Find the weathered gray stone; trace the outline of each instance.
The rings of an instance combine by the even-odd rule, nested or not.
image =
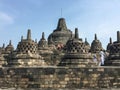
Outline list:
[[[109,47],[109,55],[106,60],[105,63],[106,66],[120,66],[120,33],[118,30],[117,33],[117,41],[116,41],[112,43],[111,39],[109,45],[108,43]]]
[[[50,34],[47,41],[44,36],[44,33],[42,33],[42,37],[38,43],[37,44],[37,40],[33,41],[31,37],[31,30],[29,29],[27,34],[27,38],[25,39],[21,36],[21,41],[18,43],[16,51],[10,41],[8,46],[2,45],[4,46],[0,48],[0,85],[1,89],[8,88],[11,90],[13,89],[17,89],[32,90],[33,88],[36,90],[89,90],[87,89],[96,90],[116,90],[120,88],[120,37],[120,33],[118,30],[117,35],[117,41],[112,43],[112,41],[110,38],[110,43],[108,44],[107,51],[108,57],[106,54],[105,62],[105,66],[98,66],[100,58],[99,51],[103,50],[101,42],[97,39],[97,35],[95,33],[95,40],[92,41],[91,48],[86,39],[84,43],[81,38],[80,39],[77,27],[75,30],[75,35],[73,35],[71,30],[67,29],[67,27],[64,18],[60,18],[58,24],[57,28],[54,30],[52,34]],[[96,55],[97,62],[93,61],[93,56]]]

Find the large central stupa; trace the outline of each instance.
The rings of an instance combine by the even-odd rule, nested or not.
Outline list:
[[[58,22],[57,28],[53,31],[54,32],[50,34],[48,38],[48,45],[50,43],[51,39],[52,39],[55,44],[56,45],[61,44],[65,45],[68,40],[72,37],[72,31],[67,28],[66,23],[64,18],[60,18]]]

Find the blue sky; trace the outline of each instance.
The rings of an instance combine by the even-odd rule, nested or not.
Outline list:
[[[9,40],[12,40],[13,45],[16,47],[21,38],[22,34],[26,39],[27,28],[32,30],[32,38],[33,40],[37,39],[39,41],[41,37],[42,32],[45,32],[45,36],[47,40],[48,35],[56,28],[57,24],[59,18],[63,17],[66,19],[67,27],[73,31],[74,33],[74,28],[78,27],[79,31],[79,37],[83,39],[83,41],[86,36],[88,41],[91,45],[91,43],[94,38],[94,34],[96,33],[98,37],[98,38],[102,43],[103,47],[106,48],[106,46],[109,41],[109,37],[112,37],[113,41],[116,41],[116,31],[120,31],[120,0],[0,0],[0,45],[1,47],[4,42],[7,45],[9,42]],[[62,17],[61,14],[61,7],[62,9]]]

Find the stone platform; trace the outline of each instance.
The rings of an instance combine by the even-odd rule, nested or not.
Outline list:
[[[106,67],[108,66],[102,67],[103,66],[97,67],[86,68],[81,67],[77,68],[79,67],[70,68],[66,67],[46,66],[48,67],[6,67],[0,68],[0,87],[3,88],[5,87],[9,88],[21,88],[25,90],[31,88],[35,88],[30,90],[34,90],[71,90],[109,90],[116,90],[120,88],[120,67]],[[20,89],[16,89],[18,90]]]
[[[26,89],[16,88],[7,88],[9,89],[5,88],[7,89],[0,89],[1,90],[120,90],[116,88],[104,89],[106,88],[102,89],[104,88],[96,89],[43,89],[37,88],[39,89],[30,88]]]

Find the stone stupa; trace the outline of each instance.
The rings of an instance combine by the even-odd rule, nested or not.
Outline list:
[[[28,28],[27,39],[23,39],[23,37],[22,37],[20,42],[19,42],[17,46],[16,53],[15,51],[12,55],[12,57],[8,62],[8,66],[17,66],[21,67],[22,65],[22,67],[25,66],[39,66],[46,65],[46,64],[43,59],[39,54],[38,52],[38,48],[37,43],[32,40],[31,37],[31,30],[29,29]]]
[[[111,44],[109,46],[109,55],[106,61],[105,62],[105,66],[120,66],[120,33],[118,30],[117,32],[117,41],[116,41],[112,43],[110,41]]]
[[[95,33],[95,37],[91,45],[90,52],[93,53],[100,53],[98,52],[103,51],[102,42],[101,44],[100,40],[97,39],[97,35]]]
[[[68,29],[64,18],[60,18],[58,22],[57,28],[53,31],[54,32],[50,34],[48,38],[48,44],[49,44],[51,40],[52,38],[52,40],[57,47],[58,44],[62,44],[65,45],[68,40],[72,37],[72,31]]]
[[[92,56],[89,52],[87,47],[86,49],[86,44],[80,39],[79,38],[78,30],[76,27],[75,32],[75,37],[72,39],[68,40],[68,42],[66,44],[67,48],[66,53],[60,63],[59,66],[75,67],[88,67],[95,66],[95,63],[93,61]]]

